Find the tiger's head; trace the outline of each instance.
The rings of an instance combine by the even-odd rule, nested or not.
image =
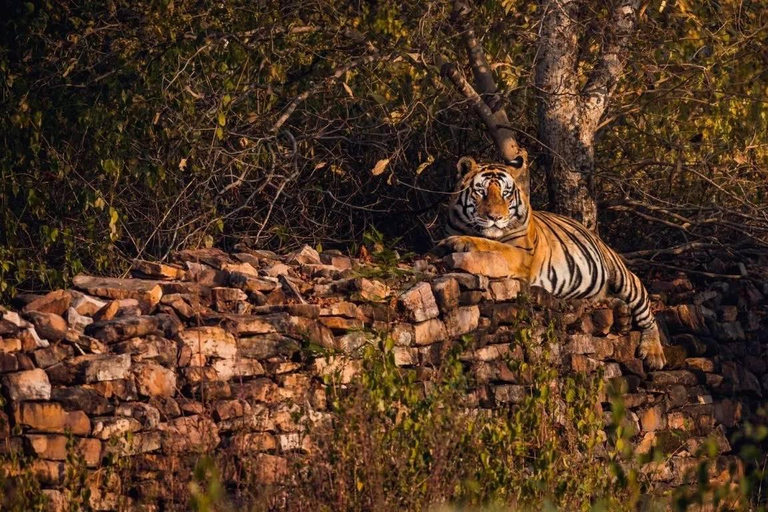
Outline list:
[[[527,229],[530,219],[530,208],[529,199],[515,181],[525,169],[525,155],[521,155],[507,165],[501,164],[479,164],[469,157],[462,157],[457,164],[459,174],[458,184],[449,207],[449,218],[448,227],[450,231],[493,239],[498,239]]]

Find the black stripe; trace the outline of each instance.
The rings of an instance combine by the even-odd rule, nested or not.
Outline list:
[[[548,228],[551,234],[560,244],[559,248],[562,252],[564,256],[568,270],[568,275],[566,278],[570,277],[569,283],[571,286],[568,291],[572,289],[574,279],[580,284],[581,280],[581,272],[570,252],[566,248],[563,239],[559,236],[558,232],[560,232],[559,226],[554,225],[550,222],[553,220],[535,214],[539,212],[534,212],[534,218],[538,220],[542,220],[544,225]],[[556,296],[561,297],[565,296],[565,290],[566,282],[564,279],[558,288],[553,282],[553,290],[549,290]],[[550,253],[549,264],[551,268],[551,258],[554,248],[550,246]],[[552,267],[551,272],[555,270]]]

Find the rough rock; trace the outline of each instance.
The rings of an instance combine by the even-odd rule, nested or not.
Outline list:
[[[43,369],[35,369],[14,373],[8,373],[2,376],[2,383],[10,399],[14,401],[35,400],[50,400],[51,396],[51,386],[47,375]]]
[[[177,377],[175,372],[158,364],[148,362],[134,364],[133,372],[135,376],[137,388],[140,395],[151,397],[171,397],[176,393]]]
[[[36,431],[56,433],[65,433],[70,432],[75,435],[88,436],[91,432],[91,423],[87,415],[82,411],[66,411],[57,403],[31,402],[23,402],[13,406],[13,414],[14,420],[17,424],[28,427]]]
[[[25,314],[34,325],[36,333],[41,337],[51,342],[57,342],[63,340],[66,336],[68,328],[68,324],[60,315],[53,313],[45,313],[37,311],[31,311]]]
[[[420,346],[430,344],[447,339],[447,332],[444,323],[438,319],[432,319],[413,325],[413,344]]]
[[[73,279],[74,286],[92,295],[99,297],[111,299],[121,299],[132,298],[152,306],[157,304],[162,296],[162,288],[159,283],[151,281],[128,279],[104,278],[80,275]]]
[[[287,263],[312,264],[322,264],[318,251],[309,246],[305,245],[301,249],[289,254],[286,258]]]
[[[69,307],[72,300],[72,296],[70,292],[66,290],[55,290],[26,304],[22,310],[25,314],[34,311],[44,313],[50,313],[62,316]]]
[[[508,301],[516,298],[523,288],[521,281],[513,278],[508,278],[494,281],[490,283],[490,296],[492,300],[499,302]]]
[[[184,453],[193,450],[209,450],[215,448],[220,442],[217,427],[213,421],[200,415],[177,418],[159,426],[160,430],[163,434],[162,448],[165,453]]]
[[[61,362],[74,356],[74,350],[70,345],[60,344],[53,345],[35,350],[32,354],[35,363],[38,368],[47,368]]]
[[[446,332],[448,337],[455,337],[460,336],[475,330],[478,326],[480,315],[479,307],[474,306],[466,306],[455,309],[445,314],[444,321]]]
[[[177,264],[137,262],[133,279],[77,278],[78,289],[20,298],[25,317],[0,306],[0,389],[10,403],[0,414],[1,451],[15,450],[31,458],[30,469],[40,474],[48,495],[66,498],[66,439],[85,455],[89,484],[104,475],[98,468],[104,455],[126,460],[126,477],[113,473],[105,488],[91,487],[93,509],[150,508],[161,502],[168,510],[185,507],[184,486],[171,493],[163,481],[187,481],[199,455],[220,448],[247,451],[249,476],[257,484],[282,482],[292,464],[318,448],[313,437],[318,425],[332,426],[338,397],[355,388],[353,380],[366,374],[360,355],[376,350],[387,351],[402,375],[429,393],[447,357],[457,351],[471,388],[460,404],[473,414],[485,414],[488,409],[507,408],[512,412],[542,384],[534,369],[541,365],[552,370],[552,390],[575,369],[589,382],[599,375],[623,397],[627,430],[638,433],[631,441],[642,450],[677,450],[642,475],[651,495],[691,480],[681,473],[701,460],[698,454],[708,435],[714,435],[712,467],[725,468],[731,448],[725,436],[754,414],[768,389],[768,368],[761,340],[768,331],[766,304],[749,283],[714,282],[704,291],[685,278],[653,283],[660,296],[652,298],[662,328],[670,333],[664,348],[668,366],[649,373],[638,353],[640,331],[628,329],[626,311],[587,301],[558,301],[539,289],[500,274],[498,255],[468,254],[457,259],[483,267],[484,276],[461,271],[444,273],[446,264],[428,258],[404,259],[396,265],[404,272],[373,280],[364,262],[332,251],[299,250],[289,257],[242,247],[233,255],[210,249],[185,251],[172,257]],[[54,344],[39,336],[35,315],[64,315]],[[598,397],[597,415],[610,423],[608,392]],[[223,485],[238,485],[227,469],[221,475]],[[554,325],[558,340],[548,344],[547,326]],[[596,453],[608,448],[598,441]]]
[[[107,321],[95,322],[86,327],[85,334],[93,337],[105,343],[113,343],[131,338],[144,336],[158,331],[161,326],[161,320],[156,316],[140,316],[138,317],[125,317]]]
[[[435,318],[440,314],[430,283],[420,282],[400,295],[398,299],[399,303],[405,312],[407,318],[412,321],[419,322]]]
[[[118,439],[124,437],[128,434],[139,432],[142,427],[141,422],[131,417],[118,416],[112,417],[97,417],[93,419],[93,431],[92,435],[97,438],[106,441],[113,439]]]
[[[42,459],[61,461],[67,460],[69,439],[66,435],[50,434],[30,434],[25,436],[35,454]],[[82,456],[87,467],[92,468],[97,467],[101,461],[102,448],[102,444],[98,439],[82,438],[75,438],[73,441],[73,449],[78,455]]]
[[[138,277],[165,280],[183,280],[186,276],[186,272],[181,266],[141,260],[135,260],[131,270],[132,274]]]
[[[131,366],[131,359],[129,354],[122,354],[121,355],[111,356],[107,355],[85,361],[84,366],[85,382],[89,383],[105,381],[111,381],[125,378],[129,373]]]
[[[90,416],[99,416],[109,414],[115,409],[110,402],[104,395],[93,389],[80,386],[73,386],[71,387],[53,387],[51,391],[51,399],[60,404],[67,410],[74,410],[81,409]]]
[[[454,253],[447,255],[444,259],[445,263],[451,268],[461,270],[470,273],[495,278],[512,276],[512,272],[506,261],[500,253],[492,252],[479,252],[472,252]]]
[[[205,356],[213,356],[219,358],[233,358],[237,353],[237,344],[234,336],[220,327],[194,327],[185,330],[179,333],[180,341],[191,349],[194,354]]]
[[[460,294],[460,289],[457,280],[451,277],[443,276],[436,279],[432,282],[432,291],[440,311],[446,312],[456,308],[459,304]]]

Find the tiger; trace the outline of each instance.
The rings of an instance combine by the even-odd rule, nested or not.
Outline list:
[[[528,197],[516,182],[524,170],[524,158],[519,156],[507,164],[478,163],[470,157],[462,157],[458,163],[457,186],[449,203],[445,232],[446,236],[434,250],[438,255],[453,252],[492,251],[505,259],[512,276],[526,281],[531,285],[543,288],[558,298],[567,299],[620,300],[628,307],[634,322],[641,330],[639,354],[651,369],[661,369],[666,364],[659,327],[651,309],[649,294],[639,278],[627,268],[621,257],[597,236],[573,219],[550,212],[532,210]]]

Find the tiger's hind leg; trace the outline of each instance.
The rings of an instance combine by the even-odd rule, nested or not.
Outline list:
[[[639,354],[651,369],[661,369],[667,363],[663,350],[659,328],[651,308],[651,303],[646,289],[638,277],[628,269],[616,254],[609,249],[608,255],[614,266],[614,270],[610,285],[612,296],[622,300],[627,304],[634,322],[641,330]]]
[[[631,330],[632,318],[630,307],[624,300],[617,298],[609,298],[604,301],[613,312],[615,330],[620,334],[626,334]]]
[[[660,333],[658,326],[655,322],[652,326],[643,330],[641,336],[639,351],[640,357],[644,359],[650,368],[655,369],[662,369],[666,363],[666,359],[663,350]]]

